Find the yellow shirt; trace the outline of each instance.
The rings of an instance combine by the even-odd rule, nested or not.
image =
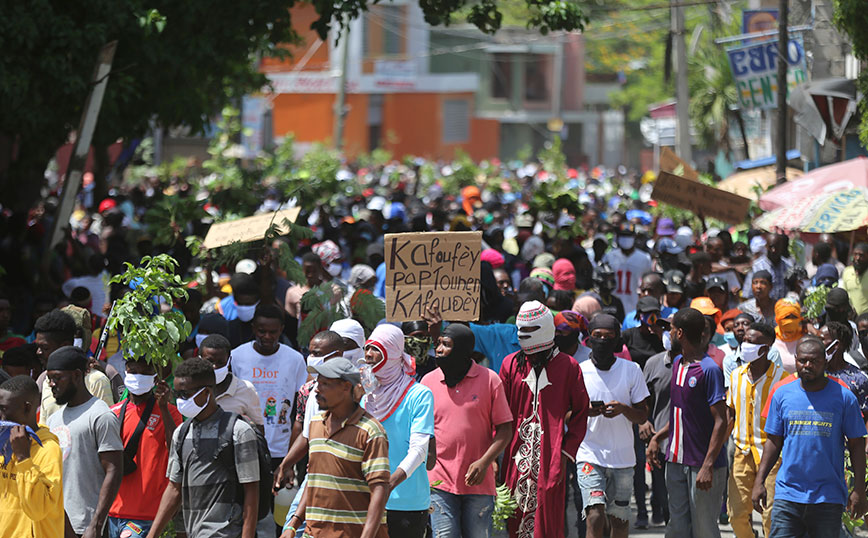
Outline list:
[[[852,305],[858,315],[868,311],[868,270],[860,277],[853,266],[849,266],[844,269],[841,279],[841,285],[848,293]]]
[[[752,383],[747,372],[751,364],[745,364],[735,369],[731,374],[729,390],[727,394],[727,406],[734,410],[735,420],[733,432],[733,438],[736,449],[745,454],[751,453],[756,463],[759,464],[766,435],[763,430],[766,418],[762,417],[762,411],[773,386],[789,375],[786,370],[771,362],[768,370]]]
[[[42,447],[32,440],[30,458],[19,463],[14,456],[4,470],[0,465],[0,537],[25,537],[48,538],[62,537],[64,533],[64,516],[62,482],[62,452],[56,436],[49,431],[47,427],[40,425],[37,434],[42,443]],[[0,462],[5,463],[4,459],[0,456]]]

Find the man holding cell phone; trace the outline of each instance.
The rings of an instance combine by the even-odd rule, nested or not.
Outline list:
[[[580,364],[591,404],[587,433],[576,455],[577,475],[582,494],[584,515],[587,519],[587,538],[602,538],[608,519],[612,538],[624,538],[629,534],[630,500],[633,490],[633,476],[636,459],[633,444],[633,425],[645,422],[647,415],[645,400],[650,396],[641,370],[637,364],[614,356],[614,352],[623,346],[618,322],[612,315],[598,314],[590,323],[591,359]]]

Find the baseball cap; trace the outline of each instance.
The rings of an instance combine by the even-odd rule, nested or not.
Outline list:
[[[850,305],[849,295],[847,291],[842,288],[833,288],[828,292],[826,299],[826,305],[835,308],[849,307]]]
[[[243,259],[238,261],[235,267],[235,273],[241,273],[252,274],[256,271],[257,265],[255,261],[251,259]]]
[[[706,282],[706,291],[715,288],[719,288],[725,292],[729,291],[728,281],[724,278],[718,275],[711,275]]]
[[[658,240],[655,247],[655,250],[660,253],[671,254],[676,255],[682,253],[684,250],[684,248],[678,244],[675,240],[668,237],[663,237]]]
[[[684,285],[685,276],[683,272],[674,269],[664,272],[663,282],[666,287],[667,293],[684,293],[683,285]]]
[[[657,236],[671,236],[675,235],[676,231],[673,220],[667,217],[663,217],[658,220],[656,230]]]
[[[651,296],[644,296],[638,300],[636,309],[638,313],[660,312],[660,303],[655,297]]]
[[[702,296],[704,297],[695,297],[690,303],[690,307],[700,311],[704,315],[719,318],[722,314],[720,309],[715,306],[710,298]]]
[[[308,367],[308,372],[317,374],[328,379],[342,379],[356,385],[361,383],[361,379],[359,371],[356,366],[354,366],[350,360],[343,357],[337,357],[316,365],[312,365]]]

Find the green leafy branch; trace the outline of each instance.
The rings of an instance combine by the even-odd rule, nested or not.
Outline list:
[[[126,272],[113,276],[110,282],[124,285],[131,290],[115,302],[113,315],[107,325],[107,330],[122,332],[124,357],[128,360],[144,360],[152,364],[164,366],[176,360],[178,347],[192,332],[192,327],[181,312],[174,310],[161,312],[161,303],[173,304],[176,299],[186,299],[188,295],[184,281],[176,273],[178,262],[169,255],[162,254],[154,257],[146,256],[138,267],[126,262]]]

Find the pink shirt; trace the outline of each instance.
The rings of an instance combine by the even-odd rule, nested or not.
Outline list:
[[[506,423],[511,423],[513,419],[500,378],[491,370],[474,363],[465,377],[456,386],[451,388],[446,385],[442,371],[438,368],[426,375],[421,383],[430,389],[434,396],[434,423],[437,454],[435,468],[429,472],[429,482],[442,481],[436,488],[452,494],[463,495],[468,494],[495,495],[495,480],[493,470],[489,469],[482,483],[476,486],[466,486],[465,479],[469,466],[483,456],[492,443],[495,426]]]

